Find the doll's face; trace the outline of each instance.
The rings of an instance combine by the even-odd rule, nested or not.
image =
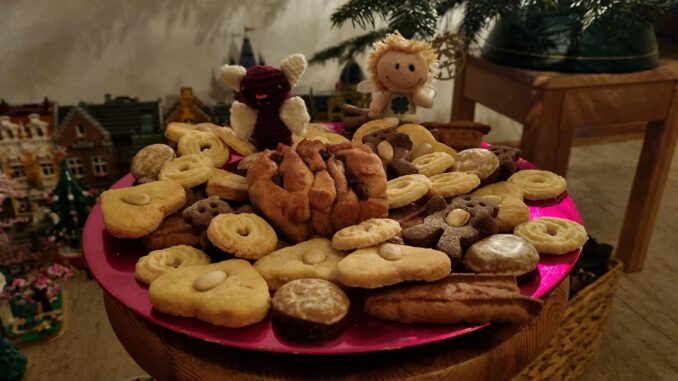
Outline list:
[[[417,54],[409,54],[397,51],[389,51],[380,58],[377,64],[378,79],[389,91],[400,93],[411,93],[426,83],[428,78],[429,66],[424,58]]]
[[[253,109],[276,108],[280,107],[286,99],[288,94],[291,89],[289,82],[281,70],[266,66],[253,66],[247,72],[240,85],[240,97],[243,103]]]

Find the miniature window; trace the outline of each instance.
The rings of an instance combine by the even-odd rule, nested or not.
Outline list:
[[[18,179],[16,180],[24,179],[25,177],[25,170],[23,165],[19,164],[13,164],[15,165],[11,165],[11,174],[13,179]]]
[[[78,157],[71,157],[73,158],[68,158],[67,163],[69,169],[71,173],[75,178],[79,179],[84,177],[84,169],[82,159]]]
[[[17,214],[30,214],[31,212],[31,206],[29,200],[26,198],[21,198],[17,199]]]
[[[80,138],[84,137],[85,135],[85,129],[84,125],[80,124],[77,124],[76,127],[76,136]]]
[[[51,163],[42,163],[40,164],[42,175],[45,176],[53,176],[55,173],[55,169],[53,164]]]
[[[106,158],[103,156],[93,156],[92,159],[92,163],[93,169],[95,176],[105,176],[108,174],[107,171],[107,165]]]
[[[153,115],[148,113],[143,113],[145,114],[141,114],[141,131],[139,131],[143,134],[149,134],[153,132]]]
[[[44,208],[48,206],[48,200],[46,198],[43,198],[36,200],[36,204],[40,207]]]

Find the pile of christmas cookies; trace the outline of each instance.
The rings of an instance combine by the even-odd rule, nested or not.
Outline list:
[[[136,185],[104,192],[100,198],[107,232],[118,238],[141,238],[149,253],[138,260],[135,273],[138,281],[149,285],[149,296],[154,309],[173,315],[196,318],[221,326],[236,328],[254,324],[270,316],[279,335],[292,341],[325,340],[341,334],[349,319],[349,309],[360,309],[372,317],[401,323],[522,322],[541,311],[541,301],[521,294],[517,284],[535,273],[541,255],[566,254],[581,247],[588,236],[582,226],[570,220],[547,217],[532,219],[526,202],[558,199],[566,190],[565,178],[544,170],[517,170],[518,149],[500,146],[468,148],[458,151],[436,139],[436,133],[419,124],[391,125],[385,120],[372,120],[356,130],[350,140],[315,125],[305,138],[295,138],[293,146],[280,145],[277,149],[257,153],[251,144],[236,137],[230,128],[207,124],[192,125],[173,123],[165,129],[169,144],[155,144],[142,149],[131,162]],[[231,172],[223,169],[228,164],[232,150],[245,156]]]

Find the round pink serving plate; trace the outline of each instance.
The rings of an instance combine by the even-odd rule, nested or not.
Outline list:
[[[114,238],[105,231],[100,204],[96,203],[89,216],[83,236],[83,250],[90,270],[103,289],[118,301],[146,320],[166,328],[195,338],[228,346],[251,350],[285,353],[315,354],[319,355],[361,353],[396,349],[417,346],[464,335],[488,325],[413,325],[388,322],[372,318],[353,307],[351,314],[351,324],[345,333],[335,340],[317,345],[298,345],[280,339],[273,330],[269,318],[255,325],[238,329],[223,328],[192,318],[175,317],[154,310],[149,301],[147,286],[135,280],[134,272],[137,259],[147,253],[140,240],[136,239],[127,240]],[[538,274],[519,286],[523,294],[539,298],[551,291],[568,275],[580,254],[579,250],[565,255],[542,256],[538,266]],[[566,194],[557,199],[544,202],[529,204],[532,217],[551,216],[565,218],[582,223],[581,217],[572,199]],[[129,174],[113,185],[113,189],[130,186],[135,179]],[[532,168],[532,164],[522,161],[518,164],[522,168]]]

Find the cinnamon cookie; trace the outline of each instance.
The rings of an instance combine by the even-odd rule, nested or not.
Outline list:
[[[295,279],[312,278],[323,279],[334,283],[338,283],[337,264],[345,257],[345,253],[332,248],[330,241],[324,238],[314,238],[295,245],[279,249],[257,260],[254,264],[255,269],[262,275],[271,290],[276,290],[286,283]]]
[[[400,177],[390,180],[387,184],[387,190],[388,204],[391,209],[401,207],[416,201],[425,196],[431,190],[431,182],[429,178],[422,174],[414,174]]]
[[[344,228],[335,233],[332,239],[332,248],[339,250],[348,250],[369,247],[386,241],[400,233],[401,228],[397,221],[390,219],[369,219],[358,224]]]
[[[242,213],[244,214],[222,214],[215,217],[209,225],[207,232],[208,237],[211,242],[220,249],[227,253],[231,253],[237,257],[249,259],[257,259],[263,257],[276,249],[278,239],[274,230],[265,220],[254,214]]]
[[[169,271],[184,267],[209,264],[211,259],[202,251],[189,246],[179,245],[149,252],[146,256],[139,258],[135,267],[135,278],[143,283],[150,284],[159,276]]]
[[[583,246],[588,239],[587,232],[583,226],[573,221],[555,217],[541,217],[534,220],[521,224],[514,229],[514,234],[523,238],[532,243],[540,254],[566,254],[575,250]]]
[[[470,246],[465,254],[463,262],[466,268],[476,273],[487,273],[520,276],[528,273],[536,269],[539,259],[539,255],[536,249],[533,245],[523,238],[512,234],[496,234],[477,242]]]
[[[541,312],[542,305],[541,300],[521,295],[514,276],[479,274],[453,274],[437,282],[418,284],[405,284],[381,290],[371,291],[366,298],[364,307],[367,314],[381,319],[403,323],[452,324],[463,322],[478,324],[490,322],[503,322],[522,323]]]
[[[185,155],[167,162],[162,168],[159,175],[159,180],[170,180],[180,184],[185,188],[192,188],[206,182],[210,177],[214,168],[214,163],[208,156],[193,154]]]
[[[507,181],[520,187],[524,194],[525,199],[530,200],[543,200],[557,197],[566,191],[567,185],[566,180],[562,177],[550,171],[529,169],[531,170],[522,170],[512,175]]]
[[[445,253],[435,250],[387,243],[381,245],[360,249],[351,253],[338,264],[338,273],[340,282],[346,286],[372,289],[387,286],[406,281],[433,281],[443,278],[449,274],[451,269],[450,259]]]

